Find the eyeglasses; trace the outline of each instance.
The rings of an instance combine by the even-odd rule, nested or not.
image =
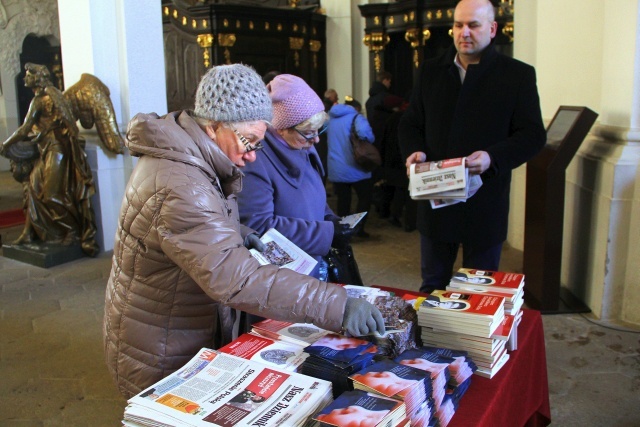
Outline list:
[[[303,133],[296,128],[294,127],[293,129],[307,141],[305,142],[311,142],[320,135],[327,131],[327,125],[323,125],[318,131],[310,133]]]
[[[245,153],[249,153],[253,151],[257,151],[262,149],[264,147],[263,146],[260,140],[254,145],[252,145],[246,137],[245,137],[234,128],[230,126],[230,128],[236,135],[245,148]]]

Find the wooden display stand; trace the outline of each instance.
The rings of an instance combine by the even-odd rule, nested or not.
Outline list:
[[[547,142],[542,151],[527,163],[525,223],[525,235],[523,261],[523,271],[526,276],[525,301],[528,306],[548,314],[554,313],[589,312],[589,308],[566,288],[561,286],[561,271],[563,231],[565,183],[565,170],[595,121],[598,114],[586,107],[560,106],[547,130]]]

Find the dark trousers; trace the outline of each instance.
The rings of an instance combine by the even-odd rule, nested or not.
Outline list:
[[[358,199],[357,202],[356,213],[369,211],[371,203],[372,187],[372,179],[367,179],[351,183],[333,182],[333,188],[337,198],[337,205],[336,214],[341,217],[351,214],[352,192],[352,188],[354,189]],[[361,221],[362,226],[361,230],[364,231],[365,222],[367,218],[366,217]]]
[[[430,293],[433,289],[445,289],[451,279],[453,272],[453,268],[457,255],[460,243],[441,242],[432,239],[421,233],[421,271],[423,280],[421,285],[420,292]],[[462,266],[465,268],[470,268],[494,271],[498,271],[502,246],[501,243],[491,247],[475,247],[471,245],[463,245],[463,255]]]
[[[402,219],[405,230],[410,231],[414,230],[416,228],[417,208],[417,202],[411,198],[406,187],[397,187],[396,185],[390,208],[391,216],[398,219]]]

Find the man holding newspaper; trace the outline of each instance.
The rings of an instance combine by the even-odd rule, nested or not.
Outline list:
[[[421,234],[422,280],[421,292],[429,292],[434,289],[444,289],[451,276],[459,245],[463,245],[463,267],[498,270],[502,245],[507,234],[511,170],[530,159],[544,146],[546,135],[541,116],[534,68],[497,52],[492,42],[497,30],[493,6],[489,0],[462,0],[455,6],[453,31],[454,45],[441,56],[425,61],[421,66],[410,104],[400,124],[399,133],[401,147],[409,173],[412,167],[420,171],[419,163],[443,161],[441,167],[448,166],[445,161],[462,158],[469,178],[469,185],[481,177],[481,186],[467,192],[463,203],[419,202],[417,226]],[[453,174],[442,174],[441,179],[452,178]]]

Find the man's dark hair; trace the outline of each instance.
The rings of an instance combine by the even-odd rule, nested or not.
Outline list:
[[[265,85],[266,85],[272,81],[276,76],[281,74],[280,72],[276,70],[272,70],[263,75],[262,78]]]
[[[378,82],[381,82],[388,79],[389,80],[393,79],[392,78],[392,74],[390,72],[382,70],[384,71],[378,71],[376,78]]]

